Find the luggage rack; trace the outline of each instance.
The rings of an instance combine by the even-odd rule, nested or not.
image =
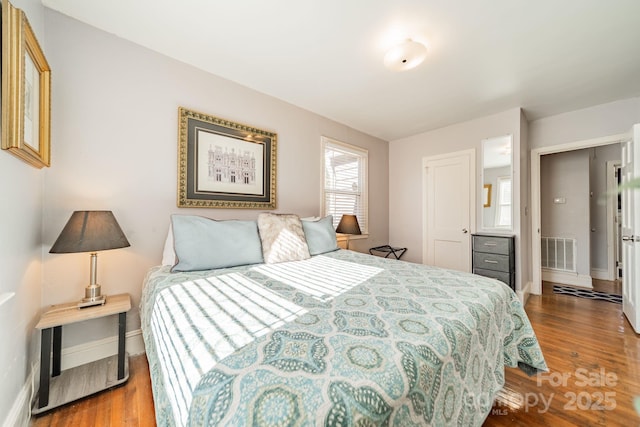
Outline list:
[[[375,247],[369,249],[369,253],[372,255],[375,255],[374,252],[379,252],[384,255],[384,258],[388,258],[392,253],[397,261],[399,260],[405,252],[406,252],[407,248],[395,247],[388,245],[383,245]]]

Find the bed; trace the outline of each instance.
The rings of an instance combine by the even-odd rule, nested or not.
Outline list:
[[[173,273],[170,266],[154,266],[145,277],[140,308],[143,333],[152,382],[157,424],[161,426],[196,426],[211,425],[240,426],[352,426],[359,425],[412,426],[481,425],[491,409],[494,398],[504,383],[504,367],[518,367],[530,374],[547,370],[542,352],[519,299],[508,286],[496,280],[465,273],[377,257],[346,250],[334,250],[297,261],[258,264]]]

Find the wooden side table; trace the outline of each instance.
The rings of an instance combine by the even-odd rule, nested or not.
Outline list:
[[[125,351],[126,313],[131,309],[131,300],[129,294],[107,296],[105,305],[82,308],[77,308],[77,302],[51,306],[41,317],[36,328],[41,330],[41,347],[40,386],[37,399],[32,410],[33,414],[41,413],[86,396],[115,386],[127,382],[129,375],[128,358]],[[61,372],[61,350],[62,326],[87,320],[98,318],[118,314],[118,351],[116,355],[69,369]]]

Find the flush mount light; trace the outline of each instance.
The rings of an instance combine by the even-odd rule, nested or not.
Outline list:
[[[425,59],[427,50],[423,44],[407,38],[405,41],[393,47],[385,54],[384,63],[386,67],[394,71],[403,71],[411,69],[419,65]]]

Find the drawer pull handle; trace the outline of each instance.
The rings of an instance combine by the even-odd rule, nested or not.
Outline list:
[[[497,246],[497,243],[495,242],[488,242],[483,244],[485,245],[483,246],[488,246],[492,247]]]
[[[487,263],[494,264],[498,264],[498,261],[485,259],[484,262]]]

